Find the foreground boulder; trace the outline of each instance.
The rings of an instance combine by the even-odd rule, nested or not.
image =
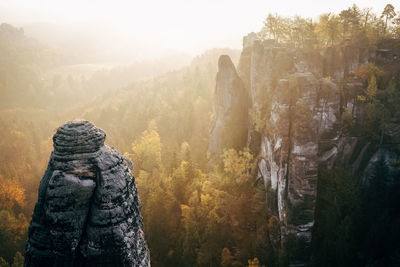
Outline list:
[[[150,266],[149,253],[144,236],[140,202],[132,173],[133,164],[114,149],[104,144],[106,135],[103,131],[87,121],[71,121],[59,128],[53,138],[54,150],[51,155],[47,169],[40,183],[38,198],[29,230],[29,237],[26,249],[25,266]]]

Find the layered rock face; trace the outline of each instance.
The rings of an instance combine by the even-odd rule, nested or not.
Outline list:
[[[280,220],[283,224],[282,234],[286,235],[292,233],[309,242],[311,241],[311,232],[314,221],[314,213],[317,187],[319,156],[319,141],[322,135],[333,128],[339,109],[339,93],[335,85],[324,79],[317,80],[311,72],[296,72],[287,79],[280,79],[278,89],[272,98],[272,108],[268,128],[264,132],[262,136],[259,166],[259,173],[263,180],[268,194],[276,195],[276,201],[268,204],[272,209],[276,210]],[[323,91],[329,92],[329,94],[322,96]]]
[[[243,84],[237,73],[235,68],[229,56],[223,55],[219,58],[218,67],[218,71],[216,79],[213,125],[211,131],[209,150],[212,155],[216,155],[222,152],[223,149],[232,148],[241,149],[246,145],[247,139],[248,117],[248,97]]]
[[[333,129],[340,107],[340,99],[339,92],[335,84],[326,79],[316,77],[305,62],[296,59],[295,51],[282,47],[276,47],[270,43],[258,41],[254,34],[250,34],[243,41],[244,46],[238,68],[239,75],[249,96],[248,113],[259,114],[250,118],[247,127],[247,144],[255,155],[259,154],[259,176],[264,182],[269,207],[275,213],[282,223],[282,238],[291,233],[304,238],[307,242],[311,242],[311,233],[314,222],[314,215],[319,157],[319,140],[324,133]],[[225,91],[233,90],[229,79],[224,83],[219,80],[226,77],[217,76],[217,89],[219,84],[225,84]],[[254,128],[258,120],[266,122],[266,126],[263,130]],[[216,95],[216,102],[219,106],[223,105],[228,106]],[[209,142],[219,142],[212,134]],[[287,75],[285,79],[279,79],[283,73]],[[262,107],[269,103],[267,109]],[[210,154],[216,151],[210,149]],[[222,125],[224,117],[218,116],[222,119]]]
[[[357,66],[359,58],[343,57],[348,49],[338,55],[333,49],[311,55],[302,54],[296,49],[278,46],[269,41],[261,41],[254,38],[254,34],[248,34],[243,41],[244,46],[239,65],[239,75],[242,79],[251,97],[251,109],[256,110],[261,110],[260,119],[266,121],[266,126],[261,131],[250,126],[248,144],[255,154],[259,154],[259,160],[258,165],[260,178],[264,181],[268,205],[281,222],[281,235],[283,240],[288,234],[293,234],[304,240],[307,245],[311,242],[317,190],[318,170],[323,160],[321,155],[325,154],[326,143],[332,144],[338,141],[337,123],[341,112],[341,96],[337,85],[331,81],[340,80]],[[267,109],[261,109],[265,103],[269,103]],[[321,78],[326,76],[332,79]]]
[[[307,249],[311,242],[318,182],[320,168],[332,169],[337,167],[344,168],[352,174],[362,178],[366,186],[379,165],[384,165],[388,170],[390,176],[399,175],[400,166],[393,163],[400,159],[400,130],[398,121],[388,127],[384,141],[379,148],[372,145],[359,136],[352,136],[343,132],[340,117],[345,109],[351,110],[354,117],[362,116],[362,108],[357,104],[356,96],[347,96],[341,93],[340,87],[351,88],[355,91],[363,85],[355,78],[351,79],[349,74],[360,65],[366,63],[371,55],[366,48],[353,48],[348,46],[341,48],[330,48],[323,51],[313,51],[307,54],[296,49],[277,45],[270,41],[258,41],[256,34],[250,34],[243,39],[243,49],[238,67],[238,74],[249,96],[248,113],[254,115],[249,117],[247,145],[254,155],[258,155],[258,176],[264,183],[267,203],[271,212],[278,217],[281,224],[281,239],[285,240],[288,235],[292,234],[302,239]],[[217,78],[217,84],[226,84],[225,92],[233,89],[230,78],[223,82]],[[220,101],[217,94],[215,102],[229,108],[229,104]],[[210,142],[221,142],[211,134]],[[218,124],[223,124],[224,117],[220,116],[221,120]],[[220,149],[223,150],[223,143],[219,143]],[[210,154],[218,151],[210,149]]]
[[[25,266],[150,266],[149,253],[144,236],[140,203],[134,179],[131,173],[133,166],[130,160],[123,157],[118,151],[104,144],[106,135],[103,131],[87,121],[73,121],[67,123],[59,128],[53,138],[54,150],[51,155],[47,169],[40,183],[38,198],[29,230],[29,238],[26,249]]]

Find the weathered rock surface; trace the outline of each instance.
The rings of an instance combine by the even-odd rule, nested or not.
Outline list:
[[[320,168],[344,168],[353,175],[361,178],[366,187],[379,166],[384,166],[390,178],[400,173],[400,121],[388,122],[382,144],[378,147],[367,142],[361,137],[342,132],[340,116],[345,109],[350,110],[354,118],[363,116],[363,107],[357,104],[356,95],[346,95],[350,92],[361,92],[363,84],[350,74],[361,64],[368,62],[368,57],[373,56],[366,47],[357,48],[346,46],[314,51],[309,55],[293,48],[280,45],[268,40],[258,40],[256,34],[252,33],[243,38],[243,48],[238,68],[238,74],[249,97],[248,112],[257,116],[249,116],[247,145],[253,154],[258,156],[258,175],[264,182],[267,204],[270,211],[279,218],[281,229],[282,241],[291,233],[305,241],[306,248],[310,245],[313,229],[318,177]],[[218,76],[217,81],[217,90],[219,84],[225,84],[222,91],[229,92],[234,87],[229,76]],[[231,105],[229,101],[220,101],[228,98],[217,95],[215,100],[220,110],[229,110]],[[212,147],[224,148],[224,143],[211,135]],[[217,115],[219,125],[224,125],[226,117]],[[264,121],[264,126],[257,128],[256,123]],[[210,146],[210,154],[216,152]],[[236,130],[229,133],[234,136]],[[342,86],[347,90],[339,90]]]
[[[228,55],[223,55],[219,57],[218,70],[216,81],[213,125],[211,130],[210,139],[209,150],[212,155],[217,155],[221,153],[223,149],[233,148],[240,149],[246,145],[247,139],[248,117],[248,96],[242,82],[237,73],[234,65]]]
[[[317,187],[316,189],[319,159],[318,154],[318,148],[319,140],[322,134],[333,127],[339,108],[339,103],[335,95],[338,91],[335,86],[324,80],[317,80],[311,72],[301,73],[297,72],[291,75],[288,80],[280,80],[276,94],[273,97],[271,118],[269,124],[269,128],[264,131],[261,147],[261,160],[259,164],[260,174],[268,190],[277,196],[277,207],[270,208],[277,208],[279,219],[283,224],[282,235],[293,233],[309,242],[311,241],[311,232],[314,221],[314,213]],[[328,86],[332,95],[322,97],[321,93],[323,86]]]
[[[134,179],[131,173],[133,166],[130,160],[123,157],[118,151],[104,144],[106,135],[103,131],[87,121],[73,121],[67,123],[59,128],[53,138],[54,150],[51,155],[47,169],[40,183],[38,199],[29,229],[29,238],[26,249],[25,266],[150,266],[149,253],[144,236],[141,212],[141,207]]]
[[[256,40],[253,33],[243,38],[244,45],[238,69],[241,77],[250,96],[250,105],[252,110],[266,111],[259,119],[267,121],[265,129],[255,134],[258,130],[251,126],[255,122],[250,122],[248,144],[254,153],[259,153],[259,176],[264,182],[269,207],[277,216],[282,224],[282,238],[291,233],[303,238],[310,243],[312,228],[314,221],[314,213],[317,189],[319,158],[319,143],[326,132],[332,131],[340,111],[340,97],[338,87],[332,82],[323,78],[319,78],[321,73],[315,73],[314,68],[322,72],[322,66],[312,66],[295,50],[276,45],[272,42]],[[263,109],[264,103],[271,103],[269,108]],[[286,76],[283,80],[282,75]]]

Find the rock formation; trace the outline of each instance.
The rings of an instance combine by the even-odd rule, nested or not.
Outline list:
[[[131,173],[133,166],[130,160],[122,156],[118,151],[104,144],[106,134],[88,121],[79,120],[67,123],[59,128],[53,138],[54,150],[51,155],[47,169],[40,183],[38,198],[29,230],[29,238],[26,249],[25,266],[150,266],[149,252],[144,237],[141,207],[133,175]]]
[[[363,183],[367,185],[369,179],[373,176],[377,165],[384,164],[387,168],[391,177],[400,174],[400,165],[393,166],[393,162],[398,162],[400,157],[400,122],[392,122],[380,147],[373,146],[361,137],[343,133],[340,117],[344,109],[351,109],[353,117],[362,116],[362,107],[356,105],[356,97],[341,94],[339,87],[344,86],[357,91],[361,84],[355,79],[349,78],[349,74],[360,65],[368,61],[369,55],[364,47],[355,52],[352,47],[329,48],[324,51],[313,51],[311,56],[293,48],[281,46],[267,40],[261,41],[252,33],[243,39],[243,49],[238,67],[239,79],[221,75],[217,76],[217,88],[224,92],[235,90],[232,80],[239,85],[241,81],[249,96],[248,113],[256,115],[250,116],[247,128],[248,135],[247,144],[253,154],[258,156],[258,176],[264,182],[267,204],[271,212],[278,217],[281,225],[281,240],[292,234],[303,240],[307,248],[311,242],[318,182],[320,168],[332,169],[336,167],[346,168],[351,174],[362,178]],[[210,154],[215,153],[224,149],[225,144],[212,133],[210,139]],[[223,97],[217,92],[215,102],[220,111],[229,110],[231,103],[229,98]],[[219,125],[225,125],[225,117],[216,113],[218,119],[213,127],[214,132]],[[265,122],[262,127],[256,125],[259,121]],[[237,130],[229,133],[234,135]]]
[[[247,138],[248,110],[248,97],[242,82],[237,73],[233,63],[228,55],[223,55],[219,57],[218,67],[218,71],[216,79],[213,126],[211,130],[211,135],[209,147],[209,150],[212,155],[216,155],[222,152],[223,149],[233,148],[240,149],[246,145]]]
[[[238,68],[240,78],[243,82],[250,99],[247,112],[258,112],[260,118],[252,118],[247,126],[248,136],[247,144],[255,155],[259,154],[259,176],[263,180],[266,189],[269,208],[273,210],[282,223],[282,237],[290,233],[303,237],[307,242],[311,242],[311,232],[314,221],[314,215],[319,157],[318,141],[325,132],[332,130],[339,112],[340,99],[339,92],[335,84],[326,79],[317,79],[305,62],[295,61],[295,51],[282,47],[277,47],[267,41],[263,43],[255,38],[254,34],[250,34],[243,41],[244,46]],[[268,127],[262,130],[254,128],[255,120],[267,121]],[[224,84],[232,87],[230,83],[218,80],[225,77],[217,76],[217,84]],[[212,134],[209,142],[219,142]],[[269,109],[262,109],[266,102],[270,103]],[[220,98],[217,94],[215,102],[220,103]],[[279,79],[284,73],[286,79]],[[210,153],[216,152],[210,149]],[[224,91],[233,90],[228,88]]]

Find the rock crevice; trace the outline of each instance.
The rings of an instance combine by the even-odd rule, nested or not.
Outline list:
[[[67,123],[58,129],[53,138],[54,146],[47,169],[40,183],[38,199],[29,229],[29,238],[26,249],[25,266],[99,266],[150,266],[149,253],[144,236],[141,212],[141,207],[134,178],[131,172],[133,165],[129,159],[123,157],[118,151],[104,144],[106,133],[87,121],[80,120]]]

